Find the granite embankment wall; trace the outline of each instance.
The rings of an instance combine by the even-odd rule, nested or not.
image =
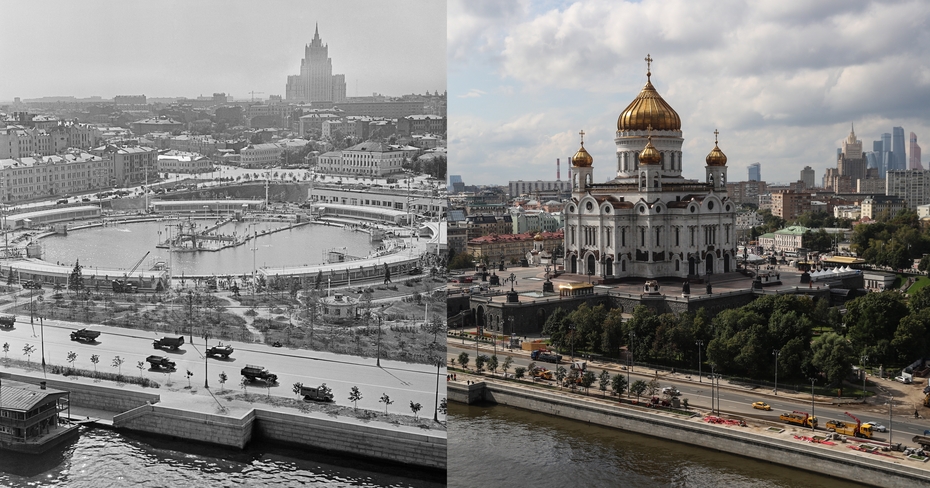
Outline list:
[[[145,405],[115,416],[114,427],[233,447],[242,448],[254,438],[259,438],[270,442],[337,452],[441,470],[446,470],[446,437],[442,436],[406,432],[335,419],[320,419],[280,412],[255,409],[239,418],[188,411],[155,405]]]
[[[161,397],[157,394],[133,391],[108,386],[84,384],[78,381],[65,381],[50,379],[46,380],[41,378],[3,372],[5,373],[0,373],[0,378],[32,384],[38,384],[42,381],[46,381],[47,387],[70,392],[70,401],[72,406],[97,409],[113,412],[123,412],[140,406],[159,402]]]
[[[448,398],[453,401],[468,403],[487,401],[595,424],[646,434],[665,439],[699,446],[797,468],[807,469],[815,472],[862,483],[895,488],[913,488],[917,486],[930,486],[930,471],[890,462],[878,457],[867,461],[855,454],[831,450],[790,440],[764,436],[735,429],[723,428],[637,409],[623,408],[554,395],[546,392],[534,391],[503,384],[480,382],[467,386],[456,382],[448,384]]]

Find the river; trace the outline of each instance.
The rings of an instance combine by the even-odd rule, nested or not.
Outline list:
[[[387,463],[380,463],[339,456],[329,453],[309,452],[254,443],[243,450],[120,433],[104,429],[89,429],[83,427],[79,438],[42,455],[27,455],[0,451],[0,486],[25,487],[65,486],[70,487],[221,487],[240,486],[283,487],[306,486],[347,487],[396,487],[427,488],[445,486],[445,474],[436,472],[423,473]]]
[[[636,433],[607,428],[510,407],[494,405],[464,405],[451,402],[448,417],[449,487],[611,487],[618,486],[653,487],[725,487],[833,488],[864,486],[818,474],[664,440]]]

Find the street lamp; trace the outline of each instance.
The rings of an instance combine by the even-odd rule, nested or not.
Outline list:
[[[811,427],[812,431],[814,430],[814,426],[813,419],[815,415],[814,414],[814,409],[815,405],[814,400],[814,387],[815,379],[816,378],[812,377],[808,379],[811,381],[811,405],[812,403],[811,410]]]
[[[208,344],[209,336],[209,332],[204,332],[205,347],[204,357],[205,361],[205,377],[204,388],[207,389],[209,388],[208,381],[208,356],[207,352],[209,348]]]
[[[704,344],[703,340],[699,340],[695,342],[698,347],[699,359],[699,382],[702,382],[701,374],[701,349]]]
[[[708,363],[712,369],[711,381],[711,404],[712,410],[711,412],[713,415],[714,411],[715,405],[714,401],[715,395],[714,381],[716,376],[715,371],[716,364],[712,362],[713,363]]]
[[[892,443],[893,421],[893,402],[894,398],[893,395],[890,395],[889,406],[889,445],[893,444]]]
[[[632,329],[630,332],[630,340],[628,348],[628,359],[629,367],[627,368],[628,376],[627,380],[627,385],[628,399],[630,396],[630,390],[631,382],[630,374],[633,368],[632,352],[633,350],[633,340],[635,336],[635,333]]]
[[[860,360],[862,365],[863,387],[863,393],[862,395],[864,400],[866,396],[866,374],[865,365],[869,358],[868,355],[861,355]]]
[[[193,292],[190,290],[188,290],[189,308],[189,325],[190,337],[190,341],[193,345],[193,339],[192,335],[193,329],[192,310]]]
[[[781,352],[780,350],[776,349],[772,351],[775,358],[775,377],[774,394],[777,395],[777,377],[778,357],[780,356]]]
[[[568,328],[571,333],[571,360],[573,364],[574,362],[574,356],[573,352],[574,346],[574,337],[576,329],[576,324],[572,323],[573,324],[570,324]]]
[[[380,360],[381,342],[382,332],[383,310],[383,304],[382,306],[382,310],[378,317],[379,328],[378,341],[378,347],[376,363],[377,366],[380,367]],[[464,337],[463,342],[464,344]]]

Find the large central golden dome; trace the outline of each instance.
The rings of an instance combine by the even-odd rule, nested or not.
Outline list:
[[[651,70],[647,70],[647,82],[639,94],[618,117],[617,129],[621,131],[646,131],[649,126],[654,130],[680,130],[681,126],[680,118],[676,111],[660,96],[651,82]],[[647,56],[647,62],[651,62],[652,58]]]

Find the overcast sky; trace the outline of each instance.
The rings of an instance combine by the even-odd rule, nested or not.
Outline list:
[[[444,1],[426,0],[313,0],[204,0],[190,1],[168,0],[131,1],[115,0],[0,0],[3,24],[0,28],[0,102],[47,96],[104,97],[144,94],[149,97],[194,97],[222,91],[242,99],[254,90],[264,99],[270,94],[285,95],[287,75],[298,74],[305,44],[312,42],[315,23],[319,23],[320,37],[328,46],[334,74],[346,74],[347,96],[373,94],[398,95],[446,89],[446,6]]]
[[[618,116],[646,83],[646,54],[652,55],[652,83],[682,119],[685,177],[704,179],[705,157],[713,147],[714,129],[720,130],[720,147],[728,157],[729,181],[746,181],[748,164],[761,162],[763,179],[772,182],[798,181],[800,169],[809,164],[815,171],[818,186],[826,167],[835,167],[836,150],[849,133],[852,122],[865,150],[894,126],[903,126],[907,137],[913,130],[923,148],[922,162],[927,169],[930,150],[930,1],[791,0],[757,1],[700,0],[623,2],[615,0],[565,1],[498,1],[450,0],[448,12],[450,174],[461,174],[467,184],[505,184],[509,180],[555,179],[555,158],[562,158],[562,179],[567,179],[567,159],[579,148],[579,130],[585,129],[585,147],[594,157],[595,181],[605,181],[616,174],[615,133]]]

